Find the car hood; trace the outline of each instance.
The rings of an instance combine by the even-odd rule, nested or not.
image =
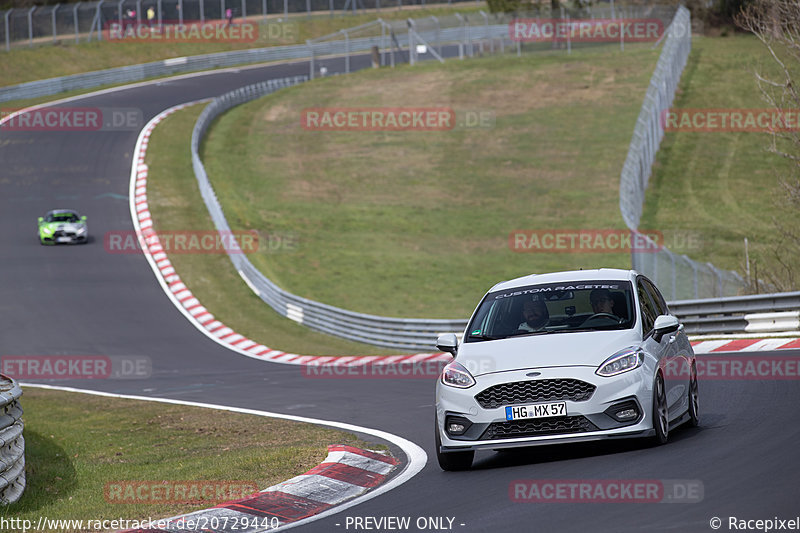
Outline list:
[[[557,333],[460,344],[456,359],[460,363],[468,368],[474,376],[492,373],[533,368],[561,366],[588,366],[597,367],[610,356],[622,349],[641,344],[641,338],[635,329],[624,330],[565,333]]]

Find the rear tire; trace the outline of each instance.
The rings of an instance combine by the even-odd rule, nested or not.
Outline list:
[[[653,390],[653,423],[655,434],[653,440],[655,445],[661,445],[667,442],[669,434],[669,416],[664,381],[661,373],[658,373],[655,380]]]
[[[474,457],[474,450],[459,452],[449,452],[445,453],[441,452],[441,440],[437,421],[435,429],[435,443],[437,459],[441,469],[447,471],[460,471],[467,470],[471,467]]]

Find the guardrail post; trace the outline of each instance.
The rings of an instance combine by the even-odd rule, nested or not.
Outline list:
[[[82,2],[79,1],[74,5],[73,10],[73,16],[75,35],[75,44],[79,43],[79,25],[78,8]]]
[[[53,7],[53,10],[51,14],[52,18],[52,24],[53,40],[54,44],[57,40],[56,14],[56,13],[61,4],[59,3]]]
[[[36,6],[32,6],[27,13],[28,28],[29,38],[29,46],[33,47],[33,34],[32,15],[33,11],[38,7]]]
[[[9,18],[11,13],[14,9],[10,9],[6,11],[4,17],[5,39],[6,52],[9,52],[10,50]]]

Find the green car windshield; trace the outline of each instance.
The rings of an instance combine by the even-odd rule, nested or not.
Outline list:
[[[79,222],[80,218],[74,213],[59,213],[51,214],[53,213],[46,215],[45,222],[53,222],[72,223]]]

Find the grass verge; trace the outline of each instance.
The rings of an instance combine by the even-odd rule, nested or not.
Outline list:
[[[315,332],[277,314],[248,288],[236,271],[226,254],[173,254],[169,257],[183,281],[204,306],[219,320],[251,339],[274,349],[307,355],[371,355],[397,353],[349,341]],[[148,185],[148,201],[156,231],[192,231],[213,230],[214,226],[198,189],[189,154],[189,143],[193,126],[203,106],[197,105],[172,115],[157,126],[150,140],[146,160],[149,166]]]
[[[353,435],[313,425],[207,409],[101,397],[75,393],[26,388],[24,393],[27,489],[18,503],[0,508],[1,516],[32,520],[35,525],[41,516],[53,519],[113,520],[121,518],[133,520],[172,516],[212,506],[207,503],[117,503],[106,489],[131,481],[245,481],[256,485],[260,490],[304,472],[316,465],[326,456],[328,444],[368,445]],[[82,531],[74,528],[62,532]]]
[[[693,245],[688,255],[694,259],[711,262],[717,266],[742,272],[744,268],[744,237],[749,239],[751,258],[758,258],[762,269],[770,267],[777,241],[774,220],[796,220],[797,213],[781,201],[780,175],[788,171],[790,163],[765,151],[771,140],[767,133],[695,132],[667,132],[658,153],[647,195],[641,226],[651,228],[674,228],[692,236]],[[766,107],[759,94],[753,74],[755,67],[771,67],[766,50],[753,36],[736,34],[734,36],[717,38],[697,37],[674,103],[673,108],[762,109]]]

